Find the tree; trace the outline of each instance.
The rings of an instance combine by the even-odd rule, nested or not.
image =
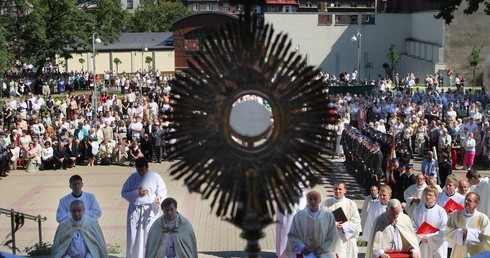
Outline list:
[[[390,46],[386,55],[388,57],[389,63],[387,63],[383,64],[383,69],[384,67],[387,73],[394,82],[395,78],[395,73],[396,67],[399,62],[402,58],[402,56],[398,53],[396,49],[396,45],[392,43]]]
[[[46,60],[55,60],[56,56],[64,58],[71,58],[70,52],[69,48],[77,50],[83,49],[87,50],[91,49],[91,41],[92,35],[95,31],[106,43],[112,43],[119,37],[123,24],[123,19],[125,12],[122,8],[119,0],[101,0],[93,1],[59,0],[54,1],[46,0],[30,0],[28,6],[21,7],[31,10],[20,16],[12,17],[7,25],[8,37],[17,39],[17,46],[14,52],[16,59],[31,63],[37,68],[37,74],[41,72]],[[24,2],[21,0],[13,2]]]
[[[181,1],[160,0],[162,1],[146,0],[142,0],[139,7],[135,10],[134,14],[130,17],[125,29],[128,32],[157,32],[170,31],[173,22],[189,14],[189,11],[185,5],[183,5]]]
[[[3,75],[3,74],[7,72],[11,66],[12,62],[12,55],[11,55],[9,50],[8,49],[8,44],[5,37],[3,33],[0,33],[0,79]]]
[[[117,58],[114,58],[113,62],[115,63],[116,67],[116,74],[118,74],[118,66],[123,63],[122,62],[119,58],[115,57]]]
[[[148,56],[145,57],[145,62],[148,66],[148,72],[150,71],[151,67],[152,66],[150,66],[153,60],[152,57]]]
[[[484,46],[476,47],[478,46],[473,46],[473,48],[470,55],[469,54],[468,61],[469,67],[472,71],[473,77],[473,85],[477,84],[476,83],[476,74],[477,70],[481,68],[481,63],[483,60],[481,56],[481,51],[483,47]]]
[[[79,60],[78,60],[82,67],[81,66],[81,71],[83,71],[83,64],[85,63],[85,59],[83,58],[79,58]]]
[[[462,0],[430,0],[438,6],[439,13],[434,16],[438,19],[443,18],[447,24],[450,24],[454,17],[454,13],[462,3]],[[467,6],[462,12],[467,15],[472,14],[478,10],[481,4],[485,6],[484,10],[485,14],[490,15],[490,1],[486,0],[466,0]]]

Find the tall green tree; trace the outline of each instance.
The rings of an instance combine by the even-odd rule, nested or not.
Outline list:
[[[124,23],[125,12],[122,8],[119,0],[78,1],[76,0],[30,0],[29,5],[25,7],[28,11],[21,16],[11,17],[8,27],[10,37],[16,39],[17,46],[14,52],[16,59],[31,63],[37,68],[39,74],[47,59],[54,60],[57,55],[66,58],[71,58],[70,51],[66,48],[91,50],[92,38],[93,33],[97,33],[100,38],[106,43],[112,43],[119,37]],[[15,2],[20,2],[23,0],[19,0]]]
[[[444,19],[447,24],[451,23],[454,17],[454,13],[461,5],[463,1],[461,0],[429,0],[438,6],[439,13],[435,17],[439,19],[441,18]],[[490,15],[490,0],[466,0],[467,6],[463,11],[463,13],[468,15],[473,13],[477,11],[480,7],[480,5],[484,6],[484,12],[488,15]]]
[[[395,74],[396,68],[399,62],[402,58],[402,57],[398,52],[396,48],[396,45],[392,43],[390,46],[386,55],[389,61],[389,63],[387,63],[383,64],[383,67],[392,80],[393,82],[395,79]]]
[[[475,86],[476,82],[476,77],[477,70],[481,68],[483,59],[481,55],[481,51],[483,47],[484,46],[473,46],[473,48],[468,58],[468,64],[470,69],[471,69],[473,77],[473,83]]]
[[[140,6],[135,10],[134,14],[130,16],[129,21],[126,25],[125,31],[130,32],[162,32],[169,31],[173,22],[188,15],[189,11],[185,5],[183,5],[181,1],[175,0],[174,1],[168,0],[162,0],[158,1],[152,0],[142,0]]]

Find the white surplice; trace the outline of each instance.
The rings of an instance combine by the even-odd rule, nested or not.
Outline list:
[[[360,216],[358,210],[357,204],[353,201],[347,198],[337,199],[334,197],[329,198],[323,203],[323,207],[332,212],[337,209],[341,207],[347,217],[347,221],[343,223],[343,229],[338,229],[338,233],[341,240],[338,252],[339,257],[352,258],[357,258],[358,256],[357,238],[362,230]]]
[[[424,222],[426,222],[440,230],[435,233],[424,235],[417,235],[420,241],[424,237],[427,239],[428,243],[420,243],[421,257],[447,258],[447,250],[448,246],[445,240],[445,228],[447,221],[447,216],[446,212],[443,208],[436,204],[433,207],[427,208],[425,204],[420,204],[414,211],[412,217],[412,221],[416,232]]]

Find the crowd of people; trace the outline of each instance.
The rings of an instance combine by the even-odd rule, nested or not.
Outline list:
[[[314,190],[306,193],[306,205],[292,214],[288,234],[277,235],[288,238],[287,243],[276,249],[278,257],[293,257],[297,255],[304,257],[357,257],[358,251],[355,242],[360,235],[367,243],[366,257],[470,257],[490,249],[490,179],[480,174],[474,167],[486,168],[489,164],[490,132],[490,115],[488,98],[484,92],[465,91],[460,80],[455,90],[442,91],[440,78],[429,76],[425,79],[426,87],[424,91],[401,84],[389,90],[380,84],[372,94],[358,95],[348,93],[331,96],[330,100],[337,109],[340,119],[338,124],[329,128],[337,131],[338,138],[335,150],[338,157],[345,158],[345,167],[370,193],[365,199],[361,215],[346,196],[347,188],[345,182],[337,181],[333,187],[333,196],[322,202],[321,193]],[[452,170],[466,170],[465,179],[457,180]],[[415,158],[422,160],[421,169],[415,169],[412,163]],[[284,232],[283,226],[278,226],[278,232]],[[280,222],[289,223],[281,217]]]
[[[133,165],[135,159],[144,156],[150,161],[161,162],[166,158],[165,135],[168,124],[165,113],[171,110],[169,77],[154,80],[158,87],[151,87],[145,96],[129,87],[123,86],[125,94],[117,94],[113,91],[118,86],[111,86],[112,77],[102,80],[96,93],[93,89],[78,94],[71,91],[55,97],[49,93],[55,91],[46,80],[45,84],[50,89],[40,94],[34,94],[31,88],[17,95],[25,78],[19,75],[15,83],[9,82],[17,93],[4,99],[2,107],[2,123],[0,127],[0,158],[2,162],[0,166],[0,176],[6,176],[9,169],[24,169],[28,172],[52,169],[65,169],[79,165],[95,165],[126,164]],[[153,73],[147,73],[150,78],[159,78]],[[49,80],[56,80],[55,76]]]

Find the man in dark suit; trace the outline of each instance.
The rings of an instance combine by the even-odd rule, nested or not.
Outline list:
[[[152,146],[152,142],[148,134],[146,133],[145,132],[143,136],[140,140],[140,147],[143,154],[147,160],[151,161],[152,159],[152,152],[153,148]]]
[[[54,161],[53,166],[55,170],[62,167],[64,169],[66,169],[68,164],[68,156],[67,152],[65,148],[66,143],[64,142],[59,142],[59,144],[54,143]]]
[[[76,160],[79,154],[78,149],[78,145],[76,141],[75,140],[74,142],[72,137],[70,137],[65,147],[65,148],[67,155],[68,163],[67,161],[67,166],[68,168],[75,167],[76,165]]]
[[[164,159],[165,159],[166,154],[165,147],[165,138],[164,140],[165,134],[165,130],[161,124],[157,123],[156,122],[154,129],[152,139],[153,147],[153,151],[155,155],[155,162],[161,163],[160,162]],[[162,153],[163,151],[163,155],[162,157]]]

